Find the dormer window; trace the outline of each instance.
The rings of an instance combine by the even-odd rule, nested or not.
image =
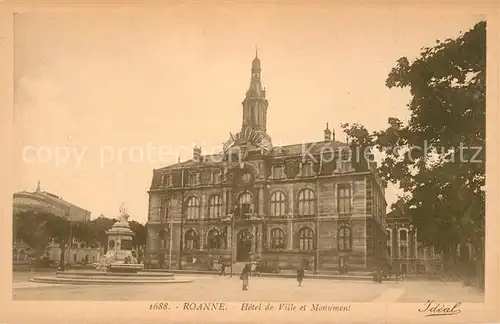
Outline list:
[[[281,165],[273,165],[272,168],[272,178],[275,179],[285,179],[284,166],[280,164]]]
[[[307,177],[308,177],[313,175],[312,163],[310,162],[304,162],[302,165],[302,176]]]
[[[188,180],[188,185],[191,186],[195,186],[199,185],[200,181],[200,176],[199,172],[191,172],[193,173],[189,173]]]
[[[212,172],[212,183],[215,184],[220,184],[221,182],[221,172],[219,171],[216,171]]]
[[[352,155],[350,150],[348,149],[343,149],[341,152],[339,160],[337,162],[337,168],[340,172],[344,173],[345,172],[349,172],[351,168],[351,163]]]

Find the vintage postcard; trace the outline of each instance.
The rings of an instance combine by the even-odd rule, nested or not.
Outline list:
[[[34,5],[10,3],[3,5],[1,28],[2,110],[2,296],[0,323],[78,322],[87,323],[222,323],[321,323],[498,322],[498,202],[498,7],[497,3],[450,3],[232,2],[120,3],[53,2]]]

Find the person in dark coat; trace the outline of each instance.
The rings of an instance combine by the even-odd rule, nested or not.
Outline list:
[[[226,275],[225,271],[226,265],[224,261],[223,261],[219,264],[221,264],[220,272],[220,276],[224,276]]]
[[[297,276],[298,286],[301,287],[305,272],[303,267],[301,267],[297,269]]]
[[[251,268],[249,264],[246,264],[241,273],[240,278],[243,282],[243,290],[248,290],[249,275],[251,271]]]

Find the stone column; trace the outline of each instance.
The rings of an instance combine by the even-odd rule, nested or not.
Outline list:
[[[287,239],[288,241],[287,246],[287,250],[292,250],[293,248],[293,223],[291,218],[289,218],[287,223],[288,227]]]
[[[258,189],[259,191],[259,197],[258,202],[259,204],[258,209],[258,213],[261,218],[264,214],[264,190],[262,187]]]
[[[258,239],[257,236],[257,230],[256,226],[252,226],[252,248],[251,250],[253,255],[255,255],[256,249],[256,240]]]
[[[206,209],[206,195],[204,192],[201,196],[200,205],[200,213],[199,211],[200,220],[201,220],[205,219]]]
[[[227,200],[226,193],[227,192],[224,188],[222,191],[222,195],[221,200],[222,198],[221,216],[223,217],[227,214],[226,207]]]
[[[205,242],[205,227],[203,226],[199,231],[200,248],[200,251],[202,251],[204,250]],[[205,221],[203,220],[202,220],[203,222]]]
[[[263,249],[263,225],[261,224],[259,224],[259,243],[258,250],[259,258],[261,254]]]

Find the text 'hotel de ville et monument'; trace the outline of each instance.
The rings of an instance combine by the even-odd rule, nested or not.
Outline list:
[[[252,63],[250,86],[242,103],[243,109],[241,131],[233,136],[225,143],[223,152],[215,155],[203,155],[199,147],[194,148],[191,160],[154,170],[149,196],[147,256],[151,262],[175,269],[206,269],[215,260],[238,266],[244,262],[259,261],[264,268],[279,270],[304,266],[319,273],[345,273],[366,272],[388,264],[384,189],[371,164],[348,145],[335,139],[335,133],[327,127],[324,132],[324,140],[319,142],[273,147],[271,138],[267,132],[267,110],[269,105],[261,81],[261,62],[257,55]],[[324,152],[330,155],[325,159]]]

